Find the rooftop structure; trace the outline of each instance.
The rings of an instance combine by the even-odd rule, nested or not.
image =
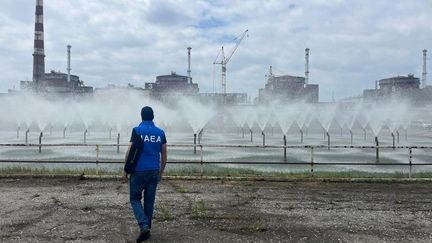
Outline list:
[[[150,90],[157,95],[161,93],[180,93],[186,95],[197,94],[199,90],[198,84],[192,83],[192,78],[187,76],[179,75],[172,71],[170,75],[165,75],[157,76],[155,83],[145,83],[145,89]]]
[[[363,91],[363,97],[365,101],[379,101],[391,99],[403,99],[411,102],[417,104],[422,104],[431,102],[432,87],[428,86],[422,89],[420,87],[421,84],[420,79],[411,74],[405,76],[398,76],[382,79],[378,81],[375,89],[367,89]]]
[[[292,76],[288,75],[276,76],[271,73],[268,76],[267,83],[265,84],[265,88],[259,90],[258,103],[266,103],[270,102],[274,100],[285,101],[302,101],[314,103],[318,102],[319,98],[319,84],[306,84],[305,77]]]
[[[66,74],[61,72],[52,71],[49,73],[44,73],[44,80],[40,81],[37,83],[29,81],[21,81],[21,91],[34,91],[36,88],[39,92],[52,93],[76,93],[81,94],[85,93],[89,94],[93,93],[93,87],[88,86],[84,86],[84,81],[80,80],[79,76]],[[67,80],[70,79],[70,81]]]

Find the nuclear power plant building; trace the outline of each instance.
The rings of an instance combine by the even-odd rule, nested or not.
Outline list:
[[[405,100],[409,101],[415,104],[423,104],[432,102],[432,86],[425,86],[422,90],[420,87],[420,79],[411,74],[406,76],[398,76],[382,79],[376,82],[376,89],[367,89],[363,91],[363,99],[366,101],[380,101],[392,99]]]
[[[44,25],[43,16],[43,0],[36,0],[35,17],[34,40],[33,65],[33,77],[32,81],[21,81],[20,83],[21,91],[26,92],[32,92],[48,94],[50,93],[57,94],[78,94],[80,95],[85,94],[89,95],[93,94],[93,87],[88,86],[84,86],[84,82],[75,75],[71,75],[70,58],[71,60],[71,46],[67,45],[68,60],[67,58],[68,63],[67,68],[68,74],[64,73],[52,71],[49,73],[45,73]]]
[[[192,78],[187,76],[179,75],[172,71],[170,75],[165,75],[157,76],[155,83],[145,83],[145,90],[150,91],[152,97],[157,98],[155,99],[163,100],[167,97],[178,96],[189,96],[198,95],[199,89],[197,84],[192,82]]]
[[[306,84],[305,77],[292,76],[288,75],[279,76],[269,75],[265,88],[259,89],[258,103],[266,103],[277,100],[278,101],[301,101],[313,103],[317,103],[319,100],[319,84]]]
[[[20,81],[21,91],[27,91],[31,92],[37,90],[38,92],[57,93],[62,93],[91,94],[93,93],[93,87],[88,86],[84,86],[84,81],[80,80],[79,76],[74,75],[70,75],[70,81],[68,81],[68,74],[60,72],[52,71],[49,73],[45,73],[44,78],[38,81],[38,83],[30,81]]]

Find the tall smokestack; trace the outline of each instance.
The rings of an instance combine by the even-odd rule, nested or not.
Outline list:
[[[35,23],[34,49],[33,60],[33,81],[35,85],[36,90],[39,90],[40,86],[40,82],[44,80],[45,76],[45,64],[44,57],[45,59],[44,50],[44,36],[43,13],[43,0],[36,0]]]
[[[68,73],[67,78],[67,82],[70,82],[71,80],[70,76],[71,74],[71,47],[72,47],[71,45],[67,45],[67,53],[68,57],[67,64],[67,71]]]
[[[307,86],[309,82],[309,53],[310,49],[308,48],[306,48],[305,51],[305,86]]]
[[[189,83],[192,83],[191,70],[191,49],[193,48],[189,47],[187,48],[188,52],[188,71],[187,69],[188,75]]]
[[[425,88],[427,84],[427,78],[426,63],[427,55],[427,51],[425,48],[423,51],[423,64],[422,81],[422,88]]]

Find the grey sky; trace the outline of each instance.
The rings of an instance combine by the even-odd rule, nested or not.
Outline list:
[[[331,99],[332,92],[339,98],[361,94],[363,89],[374,87],[374,80],[396,75],[412,74],[421,78],[422,50],[427,48],[432,56],[432,0],[403,1],[383,0],[342,0],[242,1],[238,0],[214,1],[198,1],[182,0],[172,1],[138,0],[45,0],[45,24],[46,70],[66,71],[66,44],[72,44],[72,72],[80,76],[88,86],[103,87],[109,84],[125,85],[129,83],[139,86],[154,80],[157,75],[168,74],[171,70],[186,76],[187,64],[187,45],[192,47],[192,74],[194,81],[199,83],[201,92],[212,92],[214,79],[216,92],[220,90],[220,67],[212,64],[222,44],[230,51],[233,46],[232,39],[249,28],[249,37],[245,38],[227,67],[227,92],[246,92],[254,97],[265,84],[265,75],[270,65],[274,67],[274,74],[304,75],[304,48],[310,47],[310,82],[320,84],[320,96],[323,101]],[[31,79],[32,73],[33,29],[35,0],[0,0],[0,92],[6,92],[8,88],[19,87],[19,80]],[[432,75],[431,62],[429,61],[428,73]]]

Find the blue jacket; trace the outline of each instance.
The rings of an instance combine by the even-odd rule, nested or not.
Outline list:
[[[142,121],[140,125],[134,128],[132,133],[131,142],[132,142],[136,139],[141,139],[144,141],[143,146],[144,146],[137,164],[135,171],[139,172],[142,171],[152,170],[156,170],[160,169],[160,154],[162,149],[162,145],[166,143],[166,139],[164,131],[156,126],[152,121]]]

